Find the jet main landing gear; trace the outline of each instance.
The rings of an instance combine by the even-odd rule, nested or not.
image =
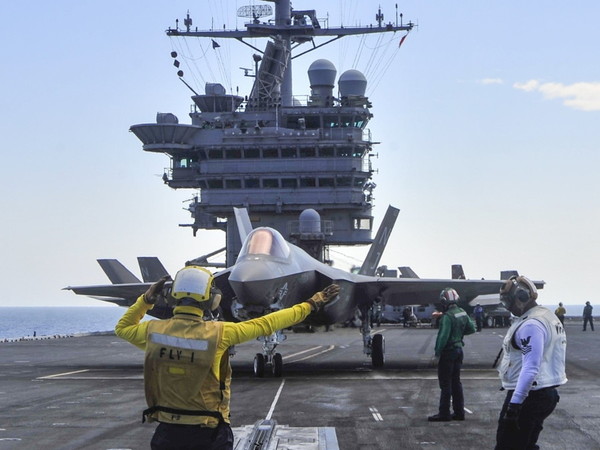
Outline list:
[[[369,317],[369,310],[361,310],[362,322],[361,329],[361,333],[363,337],[363,351],[366,355],[371,357],[373,368],[380,368],[384,366],[385,360],[385,342],[383,334],[377,334],[371,335],[371,327]]]

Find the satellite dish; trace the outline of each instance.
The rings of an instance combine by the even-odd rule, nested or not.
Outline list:
[[[269,5],[249,5],[238,8],[237,12],[237,16],[240,17],[254,18],[256,19],[260,17],[264,17],[273,15],[273,8]]]

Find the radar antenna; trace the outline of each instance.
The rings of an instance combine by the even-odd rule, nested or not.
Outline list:
[[[273,15],[273,8],[269,5],[249,5],[238,8],[237,13],[237,17],[245,17],[249,18],[252,17],[255,21],[259,18]]]

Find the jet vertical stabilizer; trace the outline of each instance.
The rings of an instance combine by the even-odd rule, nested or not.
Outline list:
[[[138,257],[138,262],[142,275],[144,282],[153,282],[157,281],[164,276],[170,275],[157,257]]]
[[[358,273],[364,275],[374,276],[394,225],[400,210],[389,205],[383,220],[377,232],[376,236],[362,265]]]
[[[500,279],[503,280],[507,280],[512,277],[515,276],[519,276],[519,274],[517,270],[504,270],[506,271],[501,271],[500,275]]]
[[[458,264],[451,265],[451,269],[452,279],[466,279],[466,277],[462,265]]]
[[[120,262],[116,259],[98,259],[97,261],[102,268],[105,273],[113,284],[141,283],[141,281]]]
[[[411,278],[418,279],[419,277],[413,270],[411,267],[407,266],[402,266],[397,268],[400,272],[400,278]]]
[[[234,213],[236,221],[241,242],[243,243],[248,235],[252,230],[253,228],[246,208],[234,208]]]

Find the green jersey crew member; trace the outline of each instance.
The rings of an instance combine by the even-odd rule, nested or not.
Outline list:
[[[188,266],[178,272],[173,282],[171,295],[177,300],[173,318],[163,320],[141,321],[146,312],[151,309],[162,292],[167,276],[151,286],[125,313],[115,327],[116,335],[145,350],[144,379],[146,400],[149,408],[143,412],[148,421],[159,421],[151,442],[151,449],[233,449],[233,435],[229,422],[231,369],[228,357],[229,347],[297,324],[338,294],[339,287],[332,284],[305,302],[255,319],[239,323],[208,321],[203,320],[204,311],[217,309],[221,297],[212,286],[213,278],[210,272],[198,266]]]
[[[440,303],[444,313],[440,319],[435,348],[435,356],[439,357],[438,368],[438,376],[439,386],[441,390],[439,404],[439,413],[428,417],[428,421],[437,422],[465,419],[464,398],[460,376],[463,360],[463,336],[475,333],[475,326],[465,311],[458,306],[459,295],[453,288],[446,288],[440,294]],[[450,409],[452,403],[453,414],[451,416]]]

